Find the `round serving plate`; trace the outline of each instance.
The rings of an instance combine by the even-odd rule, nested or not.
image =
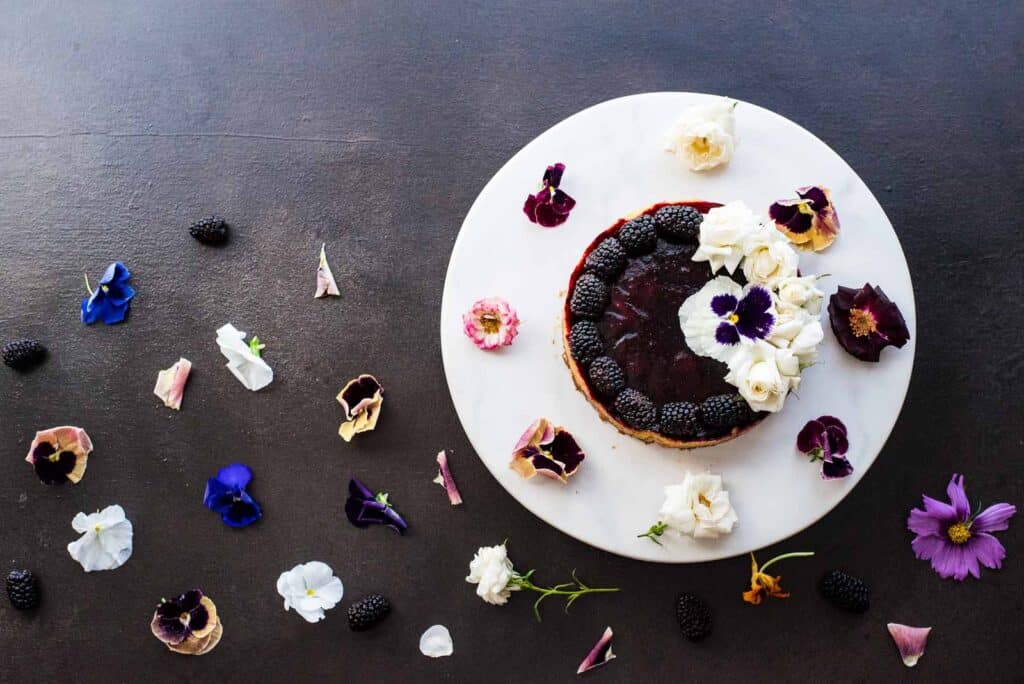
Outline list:
[[[685,107],[717,100],[715,95],[665,92],[635,95],[604,102],[571,116],[540,135],[511,158],[484,187],[466,217],[454,247],[445,282],[441,316],[441,342],[445,370],[456,411],[475,450],[494,476],[519,503],[554,527],[590,545],[631,558],[661,562],[698,562],[733,556],[773,544],[815,523],[853,489],[878,455],[898,417],[909,384],[915,351],[916,317],[910,274],[898,239],[878,201],[849,165],[823,142],[797,124],[764,108],[740,101],[735,111],[739,143],[731,163],[710,172],[692,173],[664,148],[664,134]],[[795,196],[795,188],[811,184],[828,186],[843,229],[835,244],[820,254],[800,252],[801,272],[832,274],[819,285],[828,296],[843,286],[879,285],[900,306],[912,335],[904,349],[886,349],[879,364],[859,362],[841,349],[821,314],[826,333],[818,364],[804,371],[798,396],[791,395],[782,410],[730,443],[684,451],[649,445],[621,434],[601,418],[574,385],[562,356],[560,318],[569,275],[592,238],[619,218],[661,201],[700,199],[719,202],[741,200],[765,216],[771,201]],[[665,486],[679,482],[687,471],[720,473],[740,520],[732,534],[709,541],[665,535],[663,547],[636,536],[656,521]],[[587,454],[585,463],[567,485],[540,476],[526,481],[509,469],[512,448],[529,423],[543,416],[571,431]],[[838,415],[848,427],[853,475],[841,480],[822,481],[817,466],[795,451],[795,437],[805,422],[822,414]],[[492,352],[478,350],[462,331],[461,315],[480,297],[505,297],[517,311],[522,322],[514,345]],[[546,166],[560,161],[567,166],[561,187],[578,202],[565,224],[548,230],[529,222],[521,209],[526,195],[535,191]]]

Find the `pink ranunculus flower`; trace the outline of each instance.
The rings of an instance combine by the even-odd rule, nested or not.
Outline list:
[[[494,297],[477,300],[473,305],[470,310],[463,314],[464,333],[482,350],[491,350],[511,344],[518,333],[519,320],[515,311],[504,299]]]

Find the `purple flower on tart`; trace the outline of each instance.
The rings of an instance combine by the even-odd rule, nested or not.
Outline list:
[[[46,484],[62,483],[68,481],[77,484],[83,476],[87,466],[88,456],[94,448],[88,435],[82,428],[70,426],[61,426],[37,432],[25,460],[33,466],[39,479]]]
[[[880,288],[867,283],[860,289],[839,286],[838,291],[830,297],[828,309],[831,327],[841,346],[850,354],[863,361],[878,362],[882,348],[888,346],[903,347],[910,338],[906,323],[897,305],[890,300]]]
[[[779,200],[769,207],[769,214],[779,231],[785,235],[796,248],[818,252],[832,244],[838,235],[840,228],[838,216],[832,203],[829,189],[821,186],[805,186],[797,189],[798,199]]]
[[[530,425],[515,445],[510,468],[526,479],[530,479],[537,473],[564,483],[578,470],[586,456],[573,436],[565,428],[553,426],[546,418],[539,418]]]
[[[917,535],[911,544],[917,559],[930,560],[933,569],[942,579],[951,578],[962,582],[968,574],[980,579],[979,564],[991,569],[999,569],[1006,554],[1005,549],[992,533],[1008,529],[1008,521],[1016,512],[1016,507],[1006,503],[997,503],[972,516],[962,474],[954,474],[947,487],[948,503],[922,495],[924,508],[911,510],[907,523],[908,529]]]
[[[754,341],[767,338],[775,325],[775,311],[771,292],[764,286],[752,284],[743,287],[726,276],[720,276],[708,282],[700,291],[686,299],[679,310],[680,324],[689,347],[697,354],[709,356],[721,361],[727,361],[741,340]]]
[[[375,493],[354,476],[349,482],[349,496],[345,505],[346,516],[353,525],[360,528],[365,528],[372,524],[381,524],[391,528],[401,534],[409,527],[389,501],[388,493],[382,492]]]
[[[536,223],[544,227],[555,227],[565,222],[577,202],[559,187],[565,167],[561,162],[547,167],[543,176],[541,189],[535,194],[528,195],[524,204],[523,210],[532,223]]]
[[[843,478],[853,473],[853,467],[845,455],[849,447],[846,426],[836,417],[826,415],[810,421],[802,428],[797,437],[797,449],[810,457],[812,462],[816,460],[822,460],[821,477],[826,480]]]
[[[155,610],[151,623],[151,632],[162,642],[175,652],[193,655],[201,655],[211,650],[219,641],[222,629],[215,605],[200,589],[194,589],[169,600],[163,598]]]

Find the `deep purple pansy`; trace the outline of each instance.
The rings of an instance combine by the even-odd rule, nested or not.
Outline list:
[[[821,477],[826,480],[843,478],[853,473],[853,467],[846,456],[849,446],[846,427],[838,418],[826,415],[810,421],[802,428],[797,437],[797,450],[811,457],[811,461],[822,460]]]
[[[539,418],[531,424],[521,436],[514,448],[510,468],[526,479],[530,479],[537,473],[564,483],[577,472],[585,459],[585,454],[571,433],[559,426],[555,426],[545,418]]]
[[[135,296],[135,290],[128,284],[131,274],[125,265],[119,261],[111,264],[104,273],[95,291],[90,287],[86,276],[86,285],[90,295],[81,301],[81,319],[83,323],[90,325],[101,319],[107,325],[121,323],[127,315],[131,299]]]
[[[262,510],[258,503],[247,493],[246,488],[253,476],[252,470],[244,464],[233,464],[220,469],[216,477],[208,479],[203,503],[211,510],[221,515],[222,521],[233,528],[243,528],[262,518]]]
[[[545,227],[555,227],[566,221],[570,212],[576,204],[575,200],[559,188],[565,165],[558,163],[547,167],[543,176],[541,189],[535,194],[528,195],[523,208],[524,212],[531,221]]]
[[[1008,529],[1008,521],[1016,512],[1016,507],[1006,503],[997,503],[972,516],[970,505],[964,486],[964,477],[955,473],[947,486],[948,504],[922,495],[924,509],[911,509],[907,523],[908,529],[917,535],[911,543],[917,559],[930,560],[932,567],[941,578],[952,578],[962,582],[968,574],[980,579],[979,564],[991,569],[999,569],[1006,554],[1005,548],[992,533]]]
[[[213,631],[218,621],[216,609],[212,601],[203,595],[202,590],[194,589],[169,600],[163,598],[155,610],[151,623],[151,630],[156,637],[166,644],[176,646],[192,636],[203,638]]]
[[[748,288],[741,298],[727,293],[715,295],[710,302],[710,307],[715,315],[722,319],[715,331],[715,339],[719,344],[729,346],[737,344],[742,336],[752,340],[765,338],[771,331],[774,324],[774,317],[769,311],[772,305],[772,297],[769,290],[759,285],[753,285]]]
[[[779,200],[770,206],[769,214],[776,226],[797,248],[818,252],[832,244],[838,235],[840,229],[838,216],[832,203],[829,188],[821,186],[808,186],[797,189],[798,199]]]
[[[350,522],[357,527],[364,528],[372,524],[382,524],[402,534],[409,526],[388,500],[388,494],[384,492],[375,493],[354,476],[349,482],[349,496],[345,505],[345,512]]]
[[[831,327],[841,346],[853,356],[863,361],[878,362],[882,348],[888,346],[903,347],[910,338],[906,323],[897,305],[890,300],[880,288],[867,283],[860,289],[839,286],[837,292],[831,296],[828,308]]]

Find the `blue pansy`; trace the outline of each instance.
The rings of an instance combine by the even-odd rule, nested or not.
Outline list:
[[[262,517],[262,511],[260,507],[245,490],[252,478],[252,470],[244,464],[232,464],[221,469],[215,477],[208,480],[204,497],[204,504],[213,511],[220,514],[223,522],[231,527],[242,528],[254,523]]]
[[[131,276],[126,266],[120,262],[114,262],[108,267],[95,290],[90,289],[86,277],[86,285],[90,292],[90,296],[83,299],[81,303],[81,319],[83,323],[90,325],[101,319],[107,325],[119,323],[123,321],[129,309],[130,300],[135,296],[135,290],[127,283]]]

